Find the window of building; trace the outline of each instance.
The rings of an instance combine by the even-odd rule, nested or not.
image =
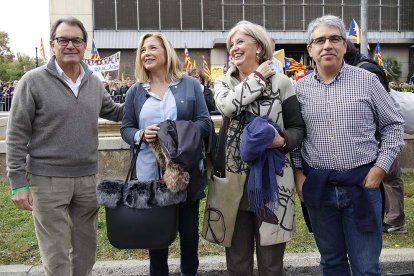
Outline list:
[[[266,0],[264,1],[265,9],[265,27],[269,30],[284,30],[284,11],[283,0]]]
[[[112,29],[116,29],[115,22],[115,0],[95,0],[94,3],[94,28],[98,30]]]
[[[263,18],[263,0],[244,0],[244,19],[249,21],[263,26],[264,25]]]
[[[204,26],[204,30],[222,30],[222,0],[203,0],[203,14]]]
[[[305,3],[305,27],[304,29],[306,30],[308,24],[313,20],[323,15],[323,9],[322,0],[306,0]]]
[[[380,18],[379,19],[380,8],[378,4],[378,0],[368,0],[368,29],[371,31],[377,31],[379,30],[379,26]]]
[[[387,31],[398,30],[398,2],[394,0],[381,0],[381,31]]]
[[[338,0],[325,0],[324,13],[325,15],[329,14],[341,17],[342,19],[342,7],[340,3],[338,3]]]
[[[286,21],[285,30],[303,30],[304,28],[303,19],[304,21],[303,14],[303,0],[292,0],[285,3],[285,19]]]
[[[161,29],[164,30],[181,30],[180,0],[162,0],[161,2],[160,0],[161,8]],[[184,13],[185,12],[185,8],[184,7],[183,12]]]
[[[236,23],[242,20],[243,20],[243,0],[225,0],[224,3],[224,29],[227,30],[231,29]]]
[[[414,31],[414,22],[413,18],[414,12],[414,4],[412,0],[400,0],[401,7],[400,8],[400,27],[402,31]]]
[[[120,1],[118,0],[117,3],[117,29],[122,30],[137,30],[138,28],[137,7],[137,0],[124,0]]]
[[[225,31],[230,30],[239,20],[246,20],[263,26],[270,31],[304,31],[312,20],[325,14],[332,14],[342,18],[348,30],[352,17],[360,24],[360,15],[361,11],[360,0],[197,0],[93,0],[94,26],[96,30],[196,30]],[[411,17],[414,13],[414,0],[368,0],[368,31],[414,31],[414,21]]]
[[[144,30],[159,30],[159,4],[158,0],[138,0],[139,20],[139,29]]]
[[[182,6],[182,29],[185,30],[201,30],[202,28],[202,20],[205,15],[204,11],[202,16],[201,9],[201,1],[187,0],[181,0]]]

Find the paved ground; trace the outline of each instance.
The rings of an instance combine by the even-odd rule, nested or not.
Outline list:
[[[381,264],[384,275],[403,276],[414,275],[414,249],[384,249],[381,256]],[[129,260],[127,261],[105,261],[97,262],[93,270],[93,276],[107,276],[111,275],[120,276],[135,276],[148,275],[148,260],[142,261]],[[298,254],[286,254],[285,259],[285,263],[286,275],[305,275],[310,276],[317,275],[321,275],[319,271],[319,254],[315,253],[302,253]],[[227,275],[226,271],[225,260],[224,256],[214,256],[210,257],[204,257],[200,259],[200,266],[199,275],[207,275],[211,276],[220,275]],[[0,276],[44,276],[41,266],[10,265],[8,266],[0,266]],[[179,275],[179,259],[170,259],[170,275]]]

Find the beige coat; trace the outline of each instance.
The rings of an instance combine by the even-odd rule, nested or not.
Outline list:
[[[225,75],[218,78],[214,83],[214,90],[217,109],[225,116],[231,118],[227,134],[226,157],[226,170],[233,173],[246,175],[249,169],[247,164],[241,160],[239,152],[240,139],[243,129],[246,124],[246,111],[258,116],[267,115],[283,129],[288,142],[288,151],[296,147],[303,139],[305,128],[299,109],[299,105],[290,80],[284,74],[277,74],[271,77],[269,84],[254,73],[250,74],[242,83],[235,77],[237,73],[234,66]],[[279,188],[279,206],[272,219],[262,221],[259,229],[261,245],[266,246],[286,242],[291,239],[295,228],[294,217],[294,182],[292,164],[289,153],[286,153],[285,167],[281,176],[277,176],[277,181]],[[284,114],[289,114],[290,120],[283,119]],[[246,205],[242,200],[241,205]]]

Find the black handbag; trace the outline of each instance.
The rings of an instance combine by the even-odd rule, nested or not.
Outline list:
[[[175,193],[170,192],[161,180],[146,181],[132,180],[132,173],[135,169],[136,162],[141,145],[142,139],[140,143],[133,151],[134,152],[126,179],[127,180],[113,179],[107,179],[100,181],[97,188],[98,202],[105,207],[107,231],[107,236],[110,243],[115,247],[119,249],[160,249],[169,247],[175,239],[177,235],[177,224],[179,203],[186,201],[186,191]]]

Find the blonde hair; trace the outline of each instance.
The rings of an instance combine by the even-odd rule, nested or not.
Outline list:
[[[135,68],[135,76],[138,82],[143,83],[151,80],[151,76],[149,71],[145,69],[142,63],[141,58],[141,49],[143,45],[146,38],[153,37],[157,38],[161,43],[166,52],[167,68],[167,73],[168,77],[177,80],[183,78],[183,74],[181,68],[181,64],[175,51],[172,45],[169,41],[164,34],[157,32],[151,33],[147,32],[141,36],[137,50]]]
[[[226,42],[227,50],[230,51],[231,38],[235,35],[236,32],[240,32],[246,35],[251,37],[258,43],[261,48],[261,50],[258,55],[259,59],[259,64],[260,64],[267,60],[271,60],[274,49],[274,44],[272,40],[269,36],[266,30],[261,26],[257,24],[252,23],[248,21],[240,21],[229,31]]]

